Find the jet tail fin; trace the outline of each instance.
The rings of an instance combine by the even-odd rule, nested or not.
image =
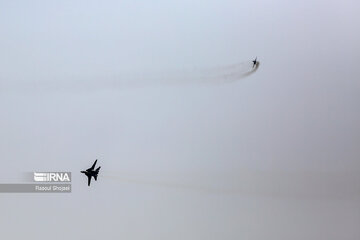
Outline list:
[[[96,172],[94,176],[95,181],[97,181],[98,174],[101,167],[99,167],[94,171]]]

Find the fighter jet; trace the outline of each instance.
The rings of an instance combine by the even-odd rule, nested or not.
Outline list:
[[[253,68],[257,65],[258,61],[257,62],[257,58],[256,56],[255,60],[251,61],[253,62]]]
[[[94,169],[97,162],[97,159],[96,159],[91,168],[90,168],[85,171],[81,171],[81,173],[84,173],[88,178],[88,186],[90,186],[91,181],[91,177],[94,177],[95,181],[97,181],[97,177],[100,169],[102,167],[98,167],[95,171]]]

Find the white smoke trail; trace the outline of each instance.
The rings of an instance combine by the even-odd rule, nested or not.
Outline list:
[[[194,84],[221,84],[229,82],[233,82],[244,78],[256,72],[259,67],[259,61],[254,67],[251,61],[243,63],[214,67],[199,69],[170,70],[154,71],[144,71],[140,69],[136,72],[131,72],[115,74],[108,74],[93,76],[78,75],[48,76],[29,76],[27,80],[23,77],[19,79],[7,79],[0,76],[0,90],[27,91],[39,90],[43,91],[92,91],[102,89],[113,89],[132,88],[152,86],[172,86]]]
[[[126,183],[136,184],[167,188],[174,189],[183,190],[187,190],[205,193],[222,194],[233,194],[235,190],[231,189],[217,188],[215,187],[200,185],[188,183],[180,183],[169,181],[169,182],[157,180],[146,179],[134,178],[124,177],[113,175],[106,175],[101,177],[112,180],[119,181]]]
[[[101,178],[109,179],[115,181],[126,183],[143,185],[181,190],[185,190],[209,194],[248,195],[304,199],[320,199],[324,198],[331,199],[360,199],[360,192],[359,175],[355,173],[344,173],[300,172],[253,172],[245,171],[236,176],[211,175],[205,176],[188,176],[179,180],[175,180],[173,176],[144,176],[136,175],[130,176],[124,173],[102,173]]]
[[[254,67],[251,61],[242,63],[210,68],[186,70],[149,72],[144,72],[129,74],[122,76],[115,76],[111,79],[111,83],[115,85],[136,86],[166,85],[177,85],[192,84],[223,83],[236,81],[244,78],[256,72],[259,67],[260,63],[258,62]]]

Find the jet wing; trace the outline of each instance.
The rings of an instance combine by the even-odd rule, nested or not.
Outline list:
[[[90,186],[91,180],[91,176],[88,176],[88,186]]]
[[[97,158],[91,168],[90,168],[85,171],[93,171],[97,162]]]

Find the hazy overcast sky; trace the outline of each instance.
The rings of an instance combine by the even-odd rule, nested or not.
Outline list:
[[[125,239],[129,240],[216,239],[302,239],[360,239],[360,86],[358,65],[360,57],[359,1],[284,1],[229,0],[135,1],[0,1],[0,149],[2,160],[0,182],[15,182],[24,172],[61,170],[73,172],[73,193],[67,194],[0,194],[0,215],[1,236],[6,239],[38,239],[42,237],[57,239]],[[221,67],[250,61],[257,56],[262,64],[254,74],[230,83],[173,85],[161,84],[128,86],[108,81],[128,81],[127,76],[134,74],[137,79],[147,79],[149,73],[161,74],[196,69]],[[102,167],[98,181],[87,187],[86,177],[79,172],[89,167],[97,157]]]

